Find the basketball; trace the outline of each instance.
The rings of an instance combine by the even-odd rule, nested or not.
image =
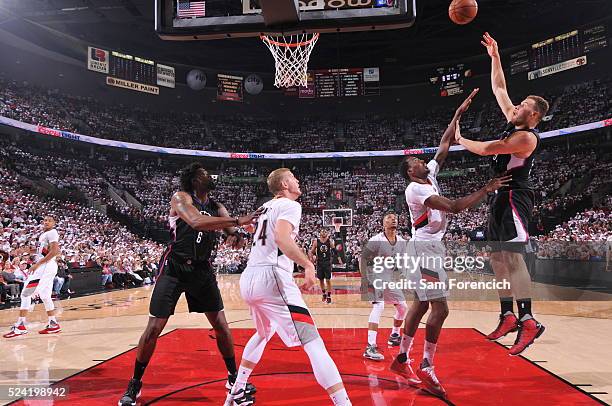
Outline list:
[[[452,21],[457,24],[462,25],[470,23],[476,16],[478,11],[478,5],[476,0],[453,0],[449,7],[449,16]]]

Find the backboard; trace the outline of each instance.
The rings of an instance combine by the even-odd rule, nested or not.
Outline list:
[[[414,23],[416,16],[416,0],[294,0],[299,11],[294,21],[286,22],[282,24],[267,24],[271,18],[265,18],[261,8],[264,3],[270,4],[272,0],[155,0],[156,31],[163,40],[204,40],[240,37],[258,37],[263,34],[268,35],[282,35],[317,32],[321,33],[396,29],[409,27]],[[267,17],[279,7],[274,5],[264,7],[271,12],[265,13]]]
[[[325,209],[322,211],[323,217],[322,223],[324,227],[333,227],[336,222],[340,223],[342,227],[348,227],[352,226],[353,209]]]

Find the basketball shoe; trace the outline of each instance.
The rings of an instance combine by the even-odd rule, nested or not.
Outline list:
[[[239,389],[236,394],[228,393],[224,406],[249,406],[255,404],[255,397],[246,393],[244,389]]]
[[[528,319],[520,322],[519,321],[518,332],[514,345],[509,350],[510,355],[515,356],[520,354],[530,346],[536,339],[542,335],[545,329],[543,325],[532,318]]]
[[[416,385],[421,383],[421,379],[417,376],[412,368],[412,364],[413,360],[408,359],[403,363],[396,358],[392,363],[389,368],[393,372],[401,376],[407,380],[411,384]]]
[[[18,324],[20,325],[15,325],[11,326],[11,328],[9,332],[3,335],[4,338],[11,338],[26,334],[29,332],[28,331],[24,324]]]
[[[137,380],[132,378],[129,382],[127,389],[123,396],[118,402],[118,406],[135,406],[137,399],[141,394],[142,385],[142,381]]]
[[[388,345],[393,346],[399,346],[401,342],[401,337],[399,334],[395,333],[394,333],[390,335],[388,339]]]
[[[39,334],[52,334],[61,332],[61,328],[59,324],[55,322],[51,321],[50,321],[46,328],[40,331],[39,330]]]
[[[237,372],[234,374],[228,374],[228,379],[225,386],[228,391],[231,390],[236,380],[237,376]],[[253,384],[249,383],[247,383],[245,388],[245,392],[247,395],[251,395],[255,394],[257,390]]]
[[[416,374],[420,379],[424,385],[423,389],[430,393],[434,395],[442,398],[446,397],[446,392],[440,383],[436,375],[435,374],[434,367],[430,365],[427,359],[424,359],[420,367],[416,372]]]
[[[368,345],[364,353],[363,352],[363,357],[369,359],[377,361],[381,361],[384,360],[384,355],[379,352],[377,346],[368,344]]]
[[[505,314],[499,316],[499,323],[495,330],[485,337],[488,339],[494,341],[499,339],[512,332],[517,331],[519,327],[519,323],[517,317],[512,313],[508,312]]]

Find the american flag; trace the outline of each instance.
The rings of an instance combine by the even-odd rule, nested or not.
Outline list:
[[[205,15],[205,1],[193,1],[179,0],[177,8],[177,17],[181,18],[204,17]]]

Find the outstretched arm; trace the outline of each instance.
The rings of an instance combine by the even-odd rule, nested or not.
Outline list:
[[[455,141],[459,144],[463,146],[469,151],[478,155],[485,156],[500,154],[518,154],[531,153],[537,147],[537,140],[534,134],[528,131],[517,131],[510,136],[502,140],[486,141],[483,142],[470,140],[461,136],[459,122],[456,123]]]
[[[509,96],[507,91],[505,78],[498,49],[497,43],[487,31],[483,36],[483,40],[481,44],[486,47],[488,53],[491,58],[491,83],[493,92],[500,107],[507,120],[510,121],[512,117],[514,106]]]
[[[508,184],[511,180],[511,176],[502,177],[491,179],[483,188],[466,196],[455,200],[451,200],[438,195],[433,195],[426,199],[424,203],[428,208],[439,210],[456,214],[465,209],[476,206],[487,194],[496,190]]]
[[[239,226],[253,223],[261,213],[255,212],[246,216],[233,218],[228,216],[218,217],[202,215],[194,205],[191,196],[184,192],[178,192],[173,195],[171,202],[171,207],[178,215],[185,222],[191,227],[198,231],[206,231],[213,230],[230,229],[235,226]]]
[[[438,163],[439,166],[442,167],[448,154],[449,149],[454,139],[454,135],[457,121],[458,121],[463,113],[467,111],[473,99],[480,89],[476,88],[471,93],[459,107],[456,111],[449,125],[445,131],[435,156],[434,158]]]

